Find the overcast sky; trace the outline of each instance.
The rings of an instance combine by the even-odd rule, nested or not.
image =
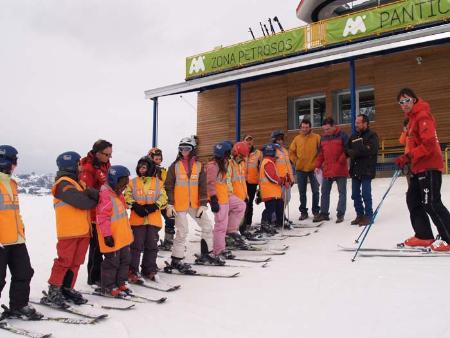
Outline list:
[[[250,39],[248,27],[252,27],[257,36],[261,36],[258,22],[277,15],[286,29],[302,25],[294,13],[299,0],[274,1],[264,0],[191,1],[115,0],[1,0],[0,23],[0,144],[11,144],[19,150],[19,162],[18,173],[34,172],[41,173],[55,172],[56,168],[55,159],[63,151],[74,150],[84,156],[98,138],[104,138],[113,143],[113,164],[125,164],[133,173],[138,158],[146,153],[151,146],[152,134],[152,103],[144,98],[144,90],[185,81],[185,56],[210,50],[219,45],[225,46]],[[160,99],[159,144],[165,155],[164,164],[168,165],[174,159],[179,139],[196,132],[196,94]]]

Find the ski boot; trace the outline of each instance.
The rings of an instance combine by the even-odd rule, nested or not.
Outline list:
[[[165,235],[165,239],[160,241],[160,245],[158,247],[159,250],[164,251],[172,251],[173,241],[174,236],[175,235],[166,233]]]
[[[191,275],[196,273],[196,271],[192,269],[191,265],[188,264],[183,262],[181,258],[173,257],[172,255],[171,263],[166,262],[166,267],[164,267],[164,271],[167,273],[171,273],[174,269],[178,270],[180,273],[185,274],[191,274]]]
[[[143,273],[142,275],[144,279],[144,280],[148,280],[156,283],[160,281],[159,274],[158,276],[157,272],[150,272],[148,273]]]
[[[144,281],[140,275],[140,274],[131,270],[129,270],[128,275],[128,282],[132,284],[142,285],[144,282]]]
[[[65,308],[69,306],[66,302],[61,287],[60,287],[56,285],[49,285],[48,294],[47,292],[46,297],[41,298],[41,302],[50,303],[62,308]]]
[[[7,307],[8,306],[2,305],[2,309],[3,307],[4,311],[2,314],[2,318],[18,318],[28,320],[34,320],[32,321],[41,320],[44,316],[44,315],[36,311],[34,307],[30,305],[27,305],[19,309],[12,310]]]
[[[226,241],[227,247],[234,248],[238,250],[249,250],[250,246],[246,241],[241,235],[239,232],[233,232],[226,235],[227,240]]]
[[[132,295],[133,293],[134,292],[130,289],[128,287],[126,284],[121,284],[123,285],[119,286],[119,289],[128,296]]]
[[[220,255],[223,259],[227,260],[231,260],[236,258],[236,256],[230,251],[232,250],[225,250],[221,252]]]
[[[195,263],[201,265],[210,265],[221,266],[225,265],[225,261],[219,256],[212,255],[212,252],[210,251],[206,242],[204,239],[201,239],[201,254],[199,255],[195,255],[196,257]]]
[[[273,225],[266,222],[262,222],[260,228],[260,229],[256,232],[262,234],[266,234],[270,236],[272,236],[276,234],[278,234],[278,232]]]
[[[85,304],[89,301],[87,299],[83,297],[81,293],[72,288],[68,288],[63,286],[62,288],[61,286],[62,295],[64,296],[65,300],[72,302],[77,305],[80,305]]]

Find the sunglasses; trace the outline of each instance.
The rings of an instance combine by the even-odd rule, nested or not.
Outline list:
[[[412,98],[406,98],[401,100],[397,103],[400,105],[403,105],[407,103],[410,103],[412,100]]]
[[[179,150],[182,151],[192,151],[192,147],[190,146],[179,146]]]

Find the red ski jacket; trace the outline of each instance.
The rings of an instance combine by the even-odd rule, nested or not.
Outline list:
[[[436,123],[434,118],[430,112],[430,108],[429,104],[420,98],[414,105],[412,109],[408,114],[409,122],[407,128],[408,132],[407,143],[408,153],[411,158],[411,170],[414,175],[428,170],[443,170],[443,158],[436,131]]]
[[[316,168],[321,168],[323,171],[323,175],[325,178],[344,177],[348,177],[348,161],[345,152],[345,148],[348,142],[348,135],[337,127],[332,135],[322,135],[319,147],[319,153],[316,160]]]

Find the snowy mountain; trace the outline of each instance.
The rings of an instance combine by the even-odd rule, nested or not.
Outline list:
[[[28,194],[41,196],[50,194],[52,185],[53,185],[55,177],[54,174],[48,174],[38,175],[33,172],[30,174],[22,174],[14,176],[18,184],[18,190],[19,194]]]

